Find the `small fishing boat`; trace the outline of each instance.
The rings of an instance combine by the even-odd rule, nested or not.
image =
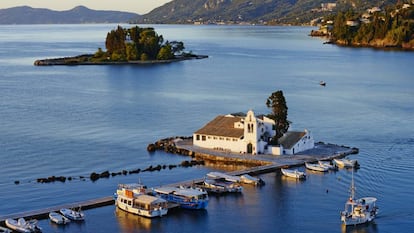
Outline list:
[[[326,82],[325,81],[321,81],[318,83],[322,86],[326,86]]]
[[[305,167],[310,170],[321,172],[325,172],[329,170],[327,167],[322,166],[318,164],[309,163],[305,162]]]
[[[42,232],[42,230],[37,224],[37,220],[33,219],[34,220],[27,221],[23,218],[20,218],[16,220],[10,218],[5,220],[5,224],[6,226],[14,231],[22,233],[35,233]]]
[[[357,160],[346,159],[344,158],[342,159],[335,159],[333,160],[335,164],[339,167],[346,168],[352,168],[350,167],[354,168],[359,166]]]
[[[207,177],[211,178],[212,179],[223,179],[227,181],[235,182],[236,183],[240,183],[241,181],[239,176],[234,176],[230,175],[220,172],[209,172],[208,174],[207,172]]]
[[[257,185],[264,185],[264,181],[260,178],[253,177],[247,174],[243,174],[245,175],[241,175],[240,178],[241,183]]]
[[[69,219],[61,214],[56,212],[50,212],[49,215],[49,219],[53,222],[57,224],[62,225],[66,224],[70,222],[70,219]]]
[[[161,217],[168,214],[168,203],[165,199],[151,195],[147,193],[146,187],[140,184],[119,184],[116,194],[116,206],[120,209],[125,211],[131,213],[150,218],[157,217]]]
[[[337,170],[337,167],[335,163],[331,164],[331,162],[329,161],[323,161],[319,160],[318,162],[320,166],[322,166],[328,168],[328,170]]]
[[[346,202],[344,211],[340,212],[342,224],[346,226],[357,225],[367,223],[373,221],[378,213],[378,208],[376,205],[377,198],[373,197],[365,197],[358,199],[355,198],[355,191],[356,189],[354,184],[353,171],[354,168],[352,168],[352,178],[350,192],[351,193],[349,198]]]
[[[291,169],[287,169],[281,168],[281,170],[282,174],[288,177],[298,179],[306,179],[306,174],[303,172],[296,170],[298,169],[293,170]]]
[[[203,183],[203,187],[209,192],[214,193],[240,193],[243,191],[243,187],[240,185],[234,182],[223,180],[219,180],[205,179]]]
[[[64,208],[60,209],[60,213],[65,217],[71,220],[76,221],[80,221],[84,220],[85,216],[83,212],[79,206],[79,209],[77,210],[66,208]]]
[[[181,208],[190,209],[204,209],[207,207],[209,200],[208,193],[204,190],[200,188],[187,187],[179,186],[181,187],[167,186],[156,188],[155,187],[154,191],[156,195],[170,202],[178,204]]]

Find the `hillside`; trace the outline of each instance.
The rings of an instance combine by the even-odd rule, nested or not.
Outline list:
[[[4,9],[0,9],[0,24],[68,24],[91,23],[120,23],[127,22],[140,16],[134,13],[121,12],[117,11],[102,11],[92,10],[83,6],[79,6],[67,11],[55,11],[47,9],[37,8],[33,8],[26,6],[19,7],[16,7]]]
[[[361,12],[368,8],[376,6],[382,7],[389,4],[397,2],[397,0],[339,0],[337,1],[333,0],[329,1],[325,0],[174,0],[134,20],[135,23],[158,23],[207,24],[240,24],[244,23],[265,24],[308,24],[313,19],[325,16],[334,12],[350,9]]]

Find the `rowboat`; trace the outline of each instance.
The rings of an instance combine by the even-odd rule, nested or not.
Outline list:
[[[289,169],[285,169],[281,168],[281,170],[282,174],[288,177],[294,178],[297,179],[306,179],[306,174],[304,172],[298,171],[296,168],[295,170]]]
[[[49,215],[49,219],[53,222],[60,225],[63,225],[70,222],[70,219],[69,219],[61,214],[60,214],[56,212],[50,212]]]
[[[329,170],[327,167],[322,166],[318,164],[307,163],[306,161],[305,166],[306,168],[310,170],[322,172],[325,172]]]

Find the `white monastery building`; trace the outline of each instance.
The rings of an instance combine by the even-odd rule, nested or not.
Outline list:
[[[215,118],[193,134],[193,145],[203,148],[221,150],[235,153],[254,154],[291,155],[306,150],[314,148],[314,141],[313,137],[309,131],[305,129],[303,132],[289,131],[279,139],[280,145],[269,145],[270,140],[275,134],[275,122],[271,119],[263,115],[256,116],[252,110],[248,110],[247,115],[236,114],[220,115]]]

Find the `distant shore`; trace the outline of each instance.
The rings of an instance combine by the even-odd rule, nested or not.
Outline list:
[[[414,51],[414,45],[407,43],[397,44],[388,42],[384,40],[375,40],[369,43],[365,43],[349,42],[342,40],[337,40],[333,39],[331,35],[320,30],[312,30],[309,35],[309,36],[314,37],[318,37],[326,39],[327,40],[323,43],[326,44],[334,44],[338,46],[346,47],[359,48],[370,48],[382,50],[387,50],[408,51]]]
[[[195,59],[201,59],[208,58],[208,55],[192,55],[194,54],[183,56],[177,56],[173,59],[165,60],[151,60],[143,61],[139,60],[129,61],[110,61],[112,60],[104,61],[90,61],[94,54],[84,54],[79,56],[67,57],[58,58],[44,59],[36,60],[34,63],[35,66],[44,66],[67,65],[139,65],[160,64],[169,63]]]

